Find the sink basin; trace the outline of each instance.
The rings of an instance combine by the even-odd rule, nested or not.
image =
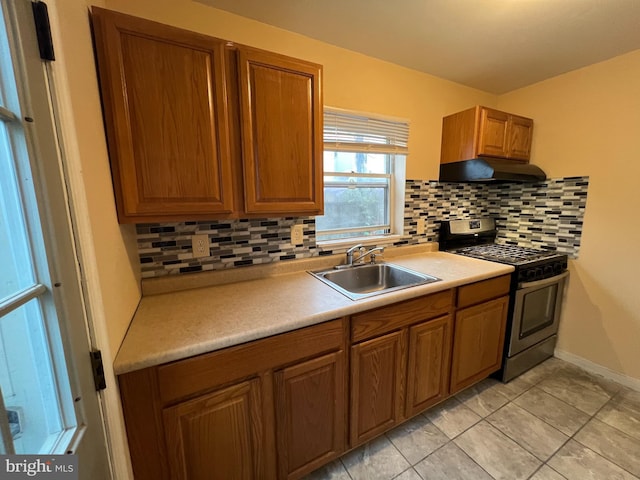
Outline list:
[[[388,263],[358,265],[341,269],[333,269],[309,273],[351,299],[355,300],[411,287],[439,281],[439,278],[424,274],[396,265]]]

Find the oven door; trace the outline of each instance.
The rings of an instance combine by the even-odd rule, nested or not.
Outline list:
[[[565,282],[570,272],[566,271],[561,274],[553,277],[537,281],[520,283],[515,293],[512,327],[508,352],[508,356],[514,355],[557,333],[560,314],[560,310]]]

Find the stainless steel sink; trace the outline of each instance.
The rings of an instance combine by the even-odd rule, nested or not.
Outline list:
[[[388,263],[380,263],[376,264],[363,264],[341,269],[333,269],[313,272],[309,273],[351,299],[356,300],[397,290],[439,281],[439,278],[424,274],[396,265]]]

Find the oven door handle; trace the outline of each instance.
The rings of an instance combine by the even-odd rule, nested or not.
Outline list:
[[[566,271],[558,275],[548,278],[531,282],[523,282],[518,284],[518,289],[535,288],[541,287],[555,283],[569,275],[569,271]]]

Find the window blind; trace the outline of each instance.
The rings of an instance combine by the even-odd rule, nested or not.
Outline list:
[[[404,154],[408,153],[408,144],[409,126],[408,122],[392,120],[378,117],[372,117],[367,115],[333,109],[325,107],[324,112],[324,150],[330,150],[381,153],[389,153]]]

